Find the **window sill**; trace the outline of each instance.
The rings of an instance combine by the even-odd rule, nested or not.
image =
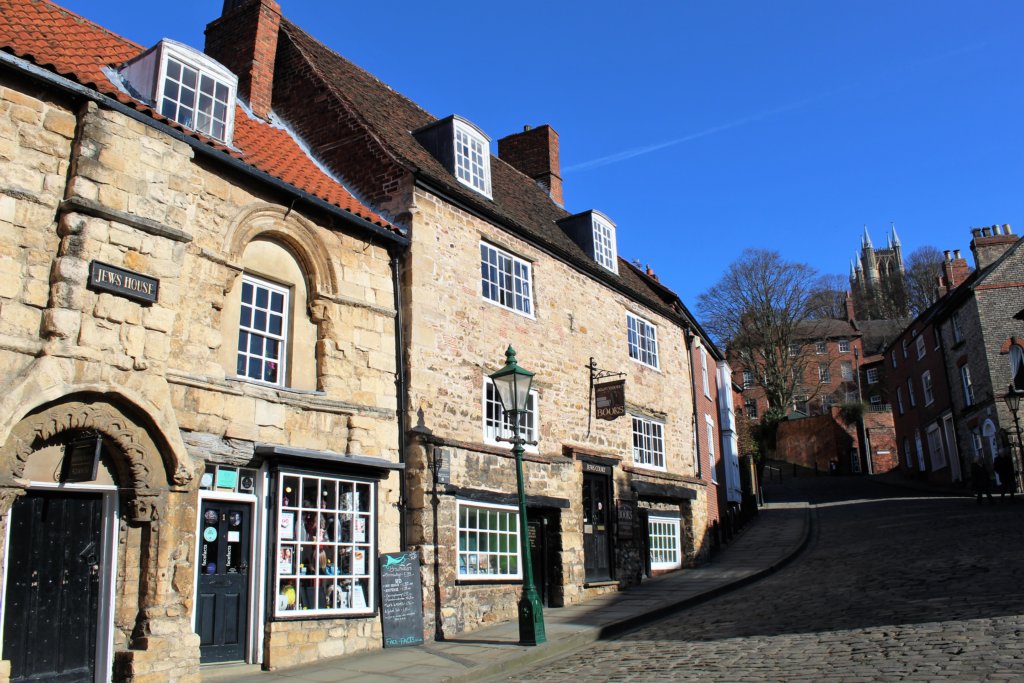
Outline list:
[[[462,578],[460,577],[456,579],[456,584],[462,586],[492,586],[519,585],[523,582],[521,577],[497,577],[489,579],[485,578]]]
[[[660,373],[661,371],[659,366],[651,365],[642,361],[631,356],[631,361],[642,367],[655,371]]]
[[[536,317],[534,313],[527,313],[492,300],[481,295],[482,301],[494,307],[514,314],[530,320],[536,320]],[[531,309],[533,303],[531,298]]]

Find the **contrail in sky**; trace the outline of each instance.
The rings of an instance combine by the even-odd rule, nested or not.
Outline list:
[[[847,84],[803,99],[740,118],[736,120],[677,138],[650,145],[635,147],[617,153],[564,167],[563,173],[587,170],[613,164],[697,139],[762,120],[769,117],[801,108],[839,93],[853,88],[855,84]],[[886,76],[912,69],[927,63],[943,60],[953,56],[983,48],[988,43],[981,43],[960,48],[947,53],[914,62],[882,75]]]

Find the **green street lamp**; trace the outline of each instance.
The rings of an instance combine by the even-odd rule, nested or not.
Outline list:
[[[1008,391],[1003,398],[1012,415],[1014,421],[1017,451],[1018,458],[1015,458],[1016,462],[1015,469],[1019,477],[1024,466],[1024,444],[1021,443],[1021,430],[1018,415],[1021,399],[1024,395],[1024,390],[1017,389],[1012,381],[1008,387]]]
[[[524,439],[520,435],[520,414],[526,411],[530,388],[534,374],[518,366],[514,349],[510,345],[506,351],[506,366],[489,376],[493,382],[505,415],[512,424],[512,439],[499,439],[512,443],[516,464],[517,486],[519,510],[521,558],[523,565],[523,582],[522,595],[518,604],[520,645],[538,645],[546,641],[542,604],[534,583],[529,543],[523,470]]]

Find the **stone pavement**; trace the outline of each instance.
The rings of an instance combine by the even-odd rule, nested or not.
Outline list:
[[[418,683],[476,681],[524,668],[542,660],[558,657],[598,640],[626,632],[681,609],[698,604],[769,575],[799,553],[809,540],[811,519],[807,502],[797,501],[768,504],[710,564],[665,575],[618,593],[602,596],[579,605],[545,610],[547,643],[534,647],[518,646],[518,622],[512,621],[416,647],[387,649],[284,670],[261,672],[258,667],[233,665],[205,667],[202,672],[203,680],[219,683],[250,681],[258,683],[414,681]]]

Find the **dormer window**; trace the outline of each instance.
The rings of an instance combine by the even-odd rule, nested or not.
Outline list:
[[[233,131],[237,77],[223,66],[206,55],[176,41],[165,39],[127,64],[119,71],[122,81],[131,95],[151,105],[166,117],[186,127],[226,143],[230,143]]]
[[[594,259],[598,264],[611,271],[617,273],[617,259],[614,224],[593,213],[593,235]]]
[[[617,274],[616,226],[607,216],[595,210],[590,210],[561,219],[558,223],[568,236],[598,264],[607,270]]]
[[[488,142],[485,138],[463,122],[456,120],[454,128],[455,163],[455,174],[460,182],[489,197],[491,196],[491,190],[489,166],[489,147]]]
[[[467,120],[453,115],[413,131],[414,136],[460,183],[491,199],[490,150],[490,139],[478,128]]]

